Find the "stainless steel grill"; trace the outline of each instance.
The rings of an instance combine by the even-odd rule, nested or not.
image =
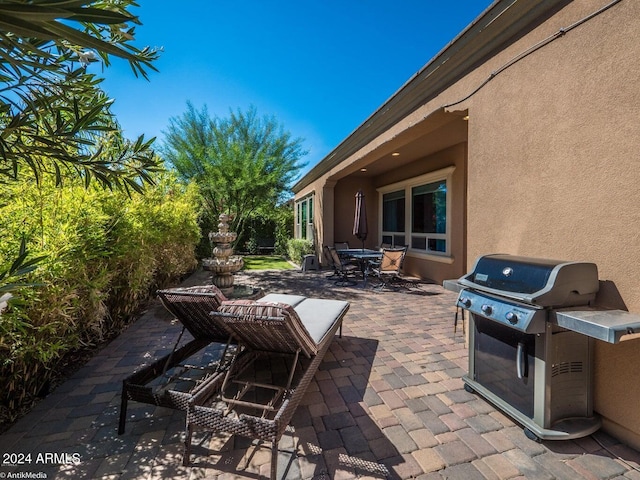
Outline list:
[[[458,280],[461,285],[533,305],[544,307],[560,307],[585,305],[593,301],[599,288],[597,267],[594,263],[561,261],[500,254],[493,254],[478,258],[472,272]]]
[[[463,378],[467,390],[476,392],[524,426],[526,435],[535,439],[568,439],[581,437],[596,431],[600,426],[600,418],[593,413],[592,396],[592,382],[593,342],[590,336],[558,326],[555,313],[561,309],[588,306],[595,298],[599,285],[597,267],[594,263],[570,262],[495,254],[480,257],[471,272],[457,280],[458,297],[457,305],[470,313],[469,346],[469,374]]]

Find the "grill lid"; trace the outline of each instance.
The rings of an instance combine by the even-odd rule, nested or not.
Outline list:
[[[597,268],[596,264],[583,262],[572,262],[499,254],[479,256],[472,271],[458,280],[461,285],[483,291],[515,299],[519,301],[546,307],[575,306],[587,304],[594,299],[599,287]]]

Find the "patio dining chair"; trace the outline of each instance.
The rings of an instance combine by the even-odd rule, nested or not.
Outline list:
[[[299,302],[297,298],[290,302],[287,295],[279,295],[278,302],[252,301],[225,301],[218,311],[212,314],[224,323],[242,349],[225,375],[214,380],[215,390],[211,395],[203,393],[196,395],[187,413],[187,428],[183,463],[189,466],[191,441],[194,431],[200,430],[237,435],[260,441],[271,441],[271,479],[276,479],[278,460],[278,444],[337,332],[341,332],[342,321],[350,306],[349,302],[344,301],[306,298]]]
[[[182,324],[182,329],[176,340],[170,353],[139,369],[123,380],[118,434],[124,433],[129,400],[186,411],[193,394],[206,386],[206,380],[212,376],[223,372],[229,365],[236,347],[230,341],[230,334],[224,325],[210,316],[211,312],[217,310],[226,298],[216,286],[212,285],[167,289],[156,292],[164,307]],[[185,332],[189,333],[192,338],[184,343]]]
[[[332,256],[330,251],[330,247],[325,245],[324,247],[323,245],[323,263],[326,263],[327,267],[329,267],[332,271],[331,275],[328,275],[328,277],[333,277],[338,275],[339,273]]]
[[[335,248],[331,247],[327,247],[333,262],[336,273],[339,278],[335,282],[336,285],[343,286],[354,285],[358,282],[354,279],[360,270],[358,266],[354,264],[345,262],[345,260],[340,256]]]
[[[348,242],[335,242],[334,244],[334,248],[337,250],[349,250],[350,247]]]
[[[382,256],[379,263],[370,264],[369,274],[379,279],[380,283],[376,288],[381,290],[393,281],[398,279],[402,268],[407,249],[407,247],[403,247],[399,248],[382,248]]]

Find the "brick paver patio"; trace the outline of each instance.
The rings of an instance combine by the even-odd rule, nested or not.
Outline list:
[[[324,272],[260,272],[239,275],[235,282],[260,286],[267,291],[349,300],[352,306],[344,321],[343,337],[334,341],[293,420],[292,427],[281,440],[278,473],[285,479],[508,479],[515,478],[548,479],[640,479],[640,454],[604,433],[573,441],[535,443],[525,437],[521,428],[483,400],[465,391],[461,378],[467,367],[467,353],[461,328],[453,334],[454,294],[435,284],[417,283],[408,288],[381,292],[355,287],[335,287]],[[199,434],[195,440],[191,467],[182,467],[184,413],[130,401],[126,432],[119,436],[117,430],[122,379],[140,365],[167,352],[181,328],[156,301],[144,315],[0,437],[1,459],[12,462],[31,453],[30,464],[0,467],[0,478],[30,478],[13,475],[23,472],[47,474],[46,478],[225,479],[256,479],[269,475],[269,445],[258,447],[245,440]],[[191,276],[185,284],[200,284],[209,281],[205,271]]]

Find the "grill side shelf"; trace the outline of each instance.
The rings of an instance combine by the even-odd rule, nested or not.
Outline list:
[[[614,344],[631,339],[640,338],[640,315],[621,310],[609,310],[587,307],[580,309],[555,310],[555,323],[559,326],[588,336],[603,341]]]
[[[465,287],[459,283],[457,279],[451,279],[447,280],[443,280],[443,288],[446,290],[458,293],[463,289],[467,287]]]

